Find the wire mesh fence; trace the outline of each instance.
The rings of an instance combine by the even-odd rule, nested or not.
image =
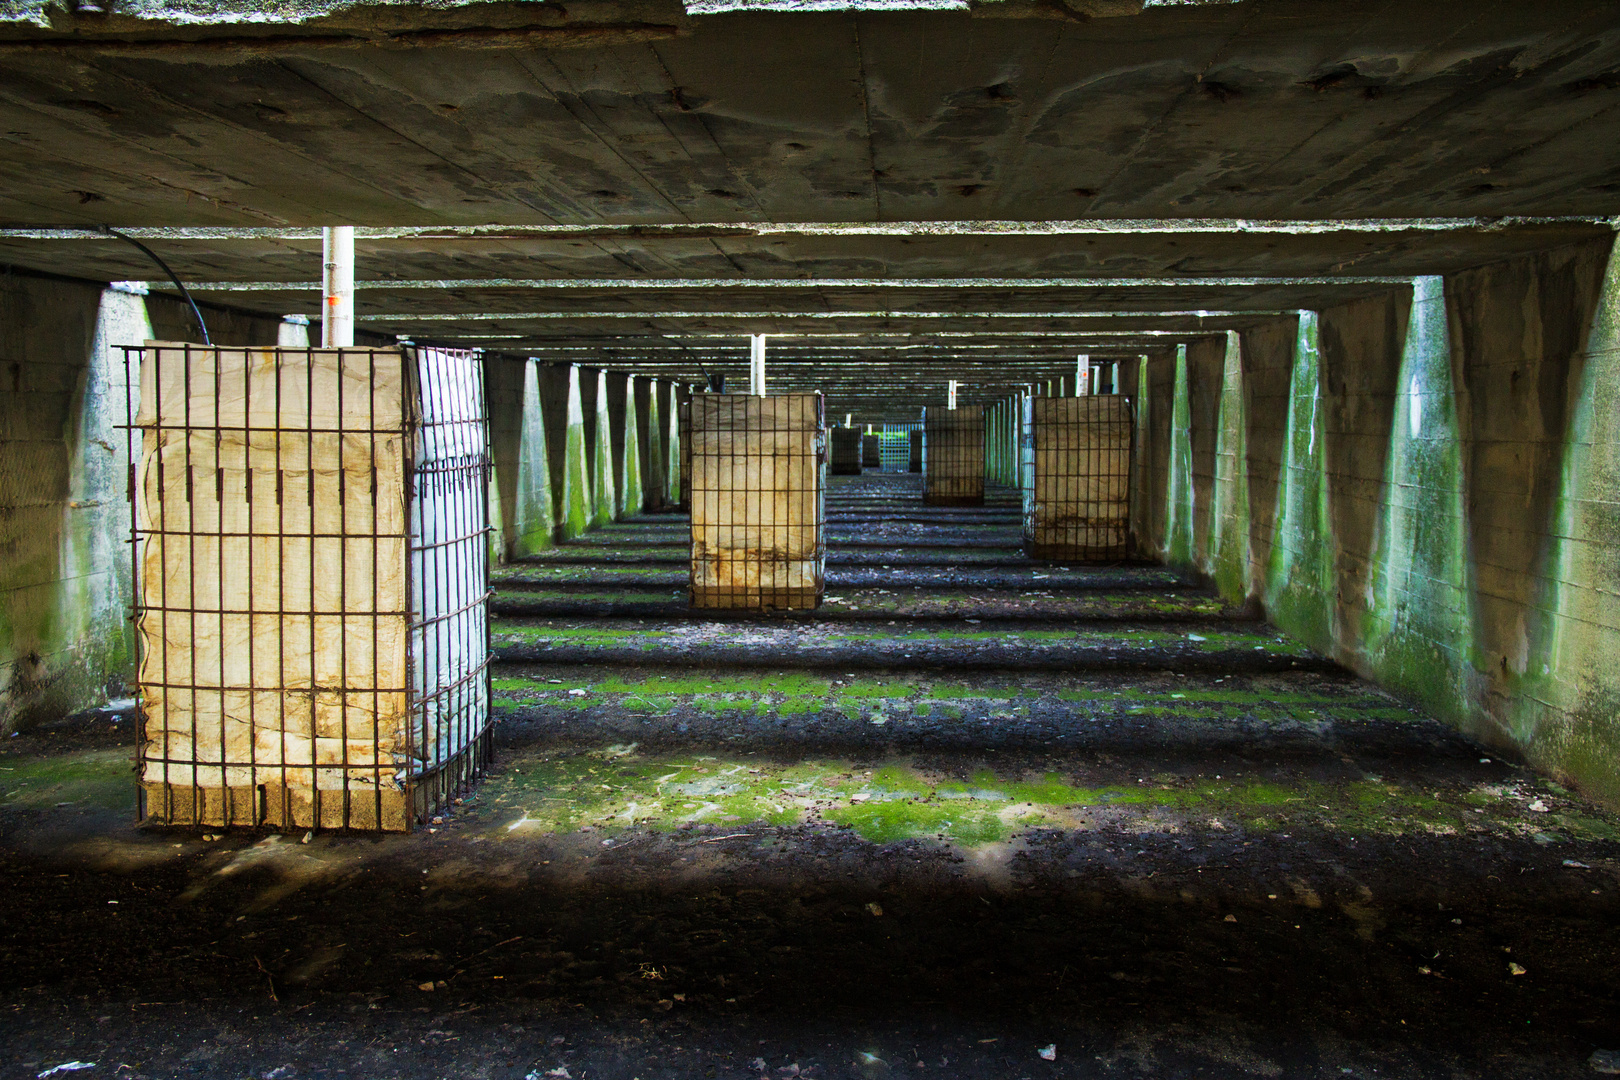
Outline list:
[[[921,427],[920,423],[914,422],[884,423],[879,435],[880,441],[879,447],[880,469],[884,472],[909,472],[911,455],[910,434]]]
[[[1105,395],[1062,398],[1037,397],[1025,399],[1022,479],[1025,549],[1032,558],[1072,561],[1118,561],[1132,556],[1130,508],[1134,435],[1134,402],[1127,396]]]
[[[930,407],[924,410],[924,444],[923,448],[924,500],[928,504],[948,506],[976,506],[984,503],[985,457],[984,419],[982,406],[973,405],[950,409]]]
[[[829,433],[829,455],[828,472],[835,475],[859,475],[862,470],[862,434],[859,429],[847,427],[832,427]]]
[[[771,397],[703,393],[692,399],[691,603],[693,607],[741,610],[801,609],[818,607],[824,591],[825,531],[825,437],[820,394],[790,394]]]
[[[239,349],[156,343],[124,350],[131,389],[128,400],[137,639],[137,691],[143,732],[137,753],[139,818],[166,824],[405,830],[467,788],[488,765],[488,448],[481,366],[472,352],[422,349]]]

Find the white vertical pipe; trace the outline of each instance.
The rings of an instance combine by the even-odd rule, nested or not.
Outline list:
[[[765,360],[766,356],[766,335],[751,335],[750,340],[751,351],[750,360],[750,386],[749,393],[753,396],[766,396]]]
[[[1075,396],[1085,396],[1089,377],[1090,363],[1088,354],[1082,354],[1077,357],[1075,391]]]
[[[354,345],[354,230],[352,226],[323,227],[323,293],[322,346],[327,347],[345,347]]]
[[[948,381],[948,410],[956,411],[957,405],[957,391],[958,381],[953,379]]]

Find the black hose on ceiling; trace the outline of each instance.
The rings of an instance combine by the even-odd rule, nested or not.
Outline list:
[[[211,339],[204,318],[189,291],[166,262],[147,246],[135,239],[108,226],[101,225],[96,228],[106,235],[125,241],[141,251],[161,268],[179,291],[190,307],[196,319],[205,345],[211,345]]]

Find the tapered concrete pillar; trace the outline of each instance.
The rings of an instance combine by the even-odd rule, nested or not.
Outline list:
[[[662,448],[666,433],[660,422],[658,380],[637,377],[633,382],[633,393],[638,429],[642,436],[639,445],[643,493],[642,508],[651,511],[663,509],[667,500],[667,478],[665,474],[665,456]]]
[[[609,371],[605,375],[615,490],[614,517],[619,519],[642,512],[643,490],[639,419],[635,408],[633,376]]]
[[[608,372],[599,369],[596,373],[594,401],[594,421],[592,427],[591,481],[592,497],[591,522],[593,526],[601,526],[612,522],[617,517],[618,505],[613,430],[609,397]]]
[[[493,481],[491,501],[494,555],[503,563],[553,546],[555,515],[551,486],[550,467],[538,366],[533,360],[491,362],[485,366]]]
[[[678,384],[670,383],[667,396],[661,399],[664,414],[666,437],[664,444],[665,458],[666,497],[669,504],[676,507],[684,507],[686,503],[686,489],[687,479],[683,469],[684,433],[682,427],[681,389]]]
[[[564,460],[559,531],[563,539],[573,539],[584,534],[592,525],[593,492],[591,487],[581,368],[575,364],[567,368],[566,427],[563,455]]]

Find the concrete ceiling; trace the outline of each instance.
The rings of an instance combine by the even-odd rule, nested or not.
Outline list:
[[[1415,274],[1442,273],[1606,234],[1620,203],[1620,6],[1572,1],[1263,0],[1147,7],[1133,0],[970,0],[967,11],[691,14],[671,0],[341,5],[320,0],[249,11],[220,0],[130,0],[105,10],[0,0],[0,227],[0,264],[96,280],[155,279],[145,256],[119,241],[50,229],[101,224],[133,228],[207,299],[265,313],[317,313],[318,224],[350,223],[394,231],[360,238],[358,310],[364,329],[691,377],[718,366],[739,377],[746,333],[783,334],[772,345],[773,386],[827,386],[834,413],[855,401],[908,414],[950,376],[988,389],[1071,371],[1076,353],[1124,355],[1384,290]],[[1408,224],[1347,219],[1479,218]]]
[[[349,20],[390,20],[381,37],[332,24],[195,23],[61,12],[53,28],[10,22],[0,43],[0,221],[32,223],[197,224],[472,224],[1224,217],[1346,217],[1612,213],[1620,184],[1620,10],[1585,0],[1251,0],[1239,3],[1154,7],[1126,17],[1086,19],[1054,2],[1049,19],[972,17],[1038,13],[1033,4],[982,4],[975,12],[751,13],[690,17],[671,2],[458,5],[451,12],[354,4]]]

